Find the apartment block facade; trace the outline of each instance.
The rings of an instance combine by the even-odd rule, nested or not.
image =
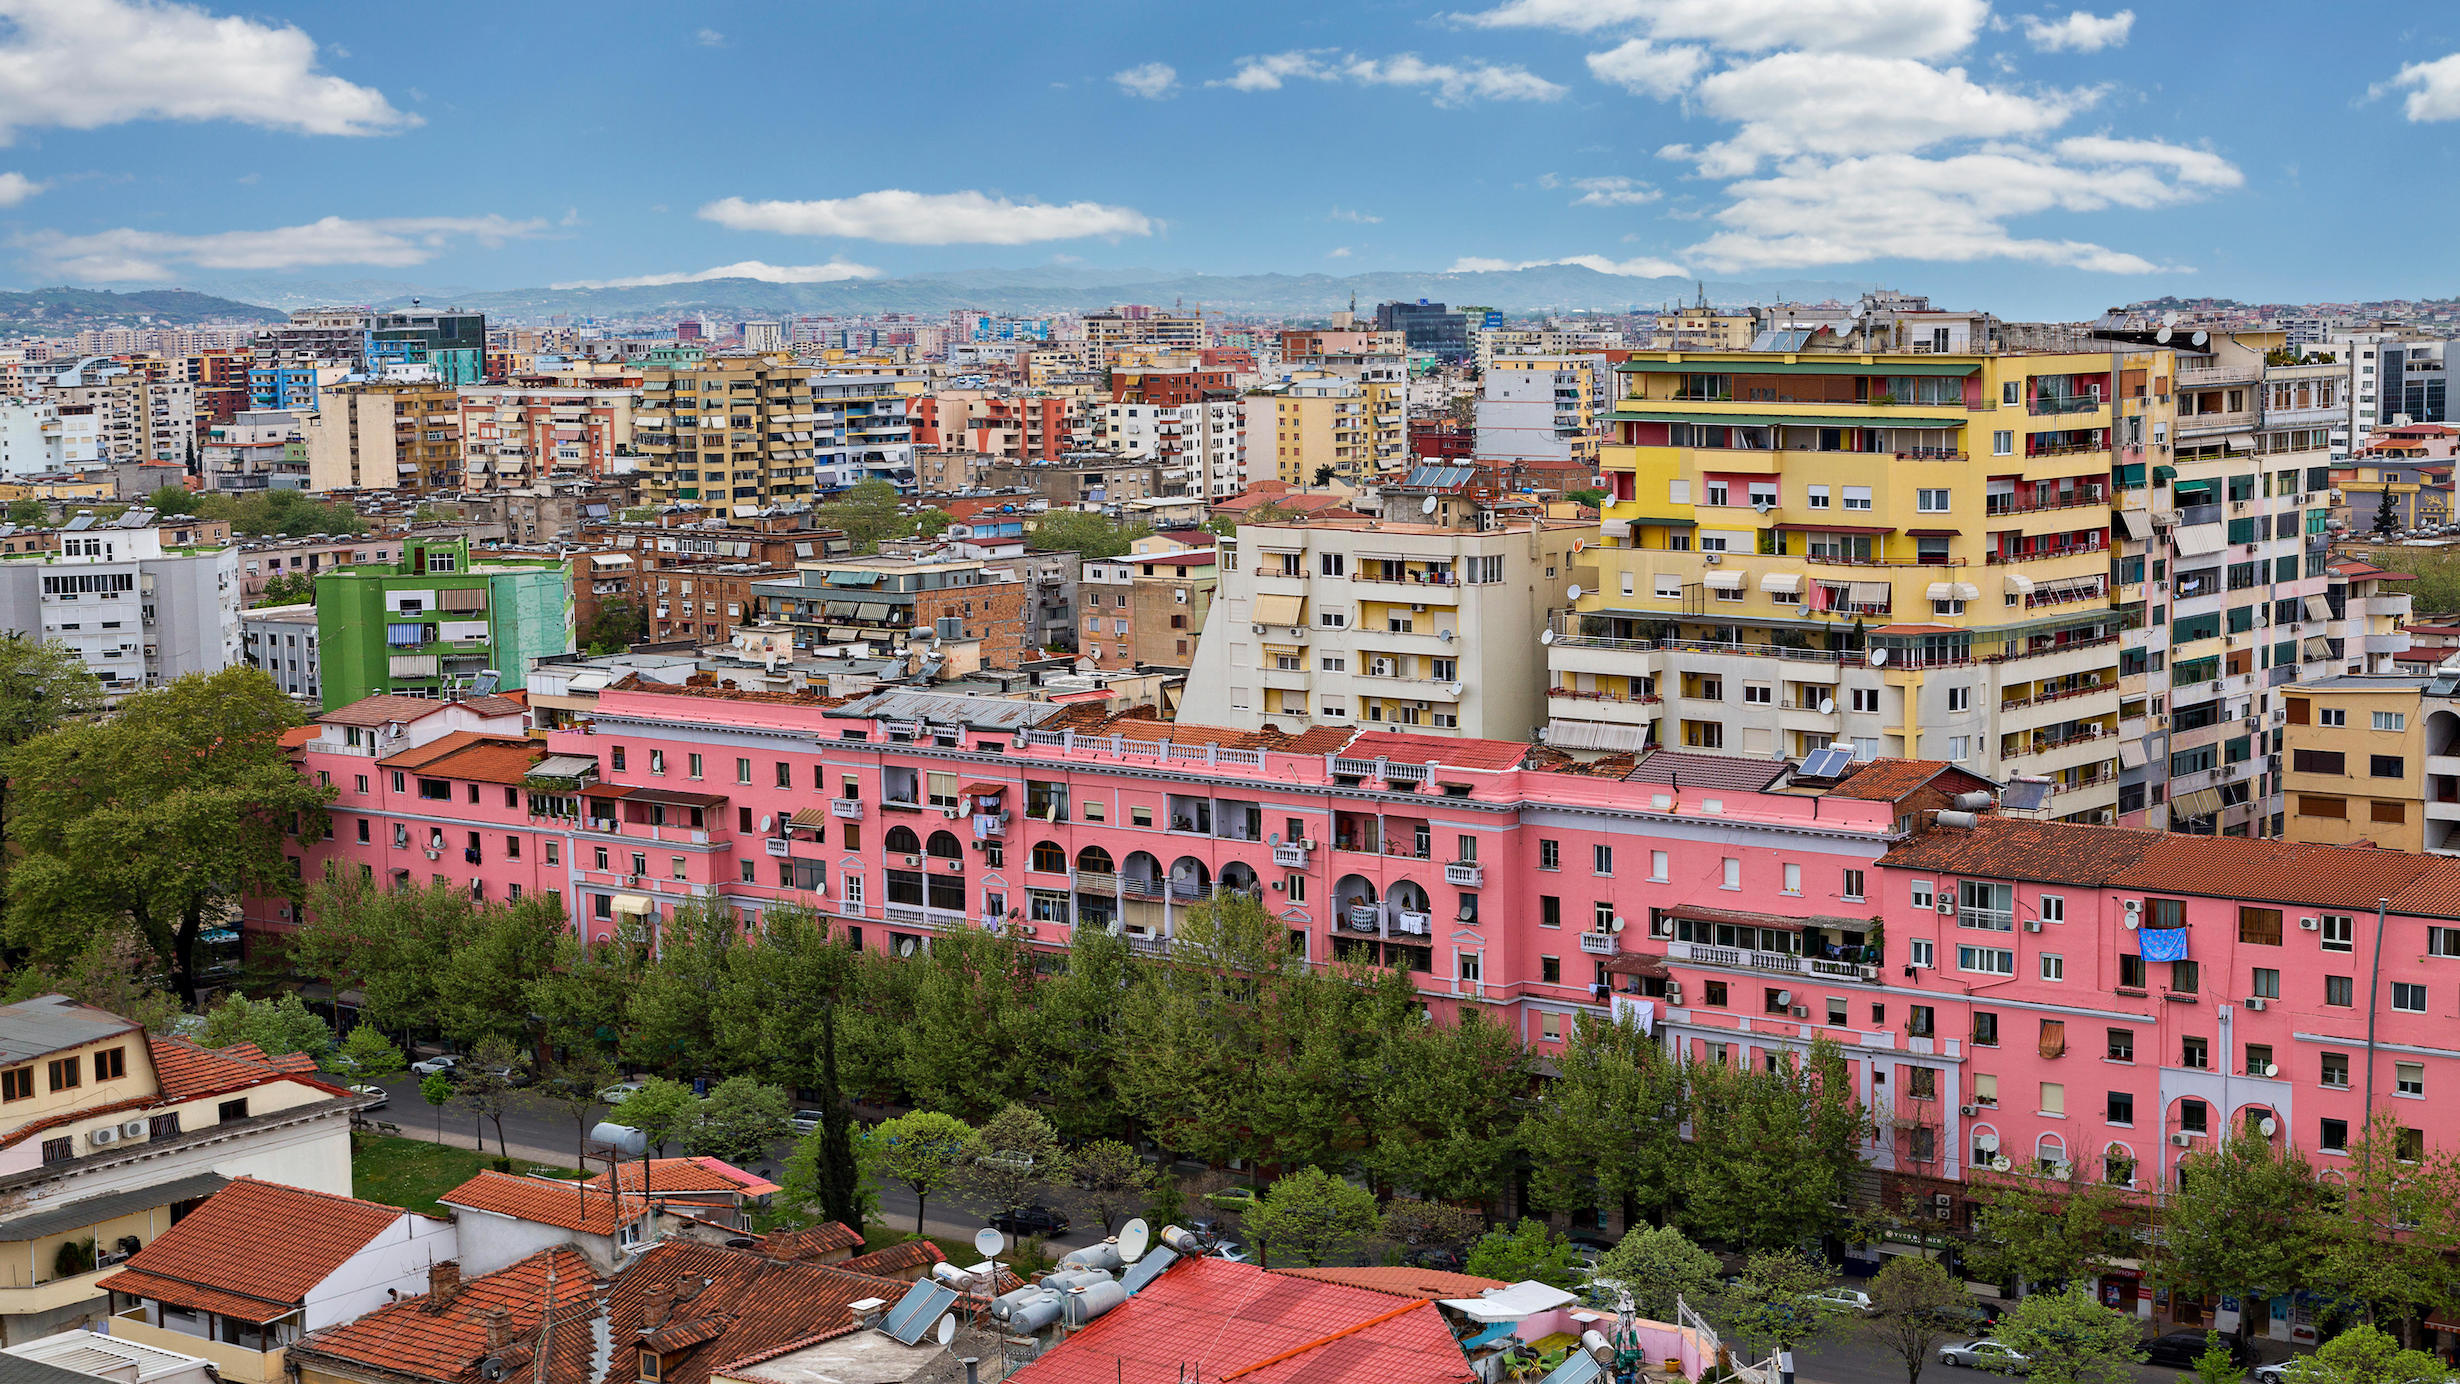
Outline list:
[[[443,491],[457,488],[465,477],[459,400],[452,389],[431,384],[359,383],[323,389],[301,427],[307,445],[308,489]]]
[[[329,710],[375,695],[442,696],[476,686],[481,676],[493,673],[493,689],[519,689],[532,659],[568,653],[574,648],[575,618],[572,583],[566,561],[473,554],[464,540],[410,540],[403,542],[398,561],[350,566],[326,572],[316,582],[322,701]]]
[[[168,542],[147,511],[137,510],[98,525],[89,515],[71,521],[47,550],[0,555],[0,631],[31,635],[74,651],[111,697],[163,685],[189,674],[220,672],[240,659],[238,553],[228,542]]]
[[[808,501],[813,495],[816,416],[810,372],[775,357],[720,359],[643,369],[641,400],[634,413],[634,440],[639,450],[641,498],[652,505],[688,500],[710,505],[768,505]]]
[[[1546,356],[1497,355],[1486,370],[1475,406],[1475,456],[1485,462],[1521,461],[1595,464],[1601,439],[1597,414],[1615,379],[1604,356]]]
[[[463,451],[462,488],[475,491],[526,488],[561,480],[606,478],[631,469],[637,459],[633,436],[633,408],[641,395],[621,382],[614,388],[569,388],[516,385],[467,387],[458,391],[459,430]]]

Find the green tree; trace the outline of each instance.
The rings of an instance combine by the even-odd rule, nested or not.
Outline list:
[[[304,603],[313,604],[316,597],[317,580],[315,574],[286,572],[275,576],[268,580],[254,604],[258,607],[270,607]]]
[[[1821,1037],[1799,1060],[1772,1070],[1697,1063],[1684,1069],[1692,1093],[1686,1111],[1695,1137],[1679,1167],[1675,1200],[1680,1221],[1697,1237],[1771,1248],[1804,1244],[1831,1226],[1835,1206],[1851,1202],[1866,1121],[1845,1062],[1835,1043]]]
[[[1872,1331],[1885,1350],[1904,1364],[1909,1384],[1918,1384],[1920,1373],[1941,1344],[1967,1330],[1972,1299],[1966,1288],[1936,1261],[1925,1257],[1899,1255],[1891,1258],[1871,1283]]]
[[[489,1036],[476,1045],[456,1068],[460,1097],[476,1116],[493,1124],[498,1137],[499,1157],[510,1159],[503,1126],[513,1089],[512,1070],[520,1057],[510,1043],[499,1037]]]
[[[1662,1047],[1634,1023],[1615,1023],[1582,1015],[1556,1063],[1559,1070],[1521,1126],[1519,1140],[1531,1164],[1531,1190],[1539,1207],[1568,1212],[1602,1204],[1620,1205],[1629,1219],[1664,1215],[1687,1146],[1680,1136],[1686,1086],[1664,1056]]]
[[[464,1044],[495,1036],[517,1047],[535,1047],[539,1036],[530,1018],[529,994],[537,976],[554,965],[561,940],[568,936],[569,921],[560,904],[541,892],[507,903],[489,902],[457,916],[465,928],[446,960],[440,988],[444,1003],[438,1018],[443,1031]]]
[[[1494,1229],[1479,1238],[1471,1248],[1463,1270],[1468,1274],[1511,1282],[1535,1280],[1568,1290],[1578,1281],[1579,1273],[1568,1238],[1552,1231],[1543,1221],[1527,1217],[1510,1230]]]
[[[1034,523],[1029,542],[1032,548],[1043,551],[1073,551],[1089,561],[1119,557],[1129,552],[1134,542],[1152,533],[1151,526],[1141,521],[1119,522],[1097,512],[1055,509],[1046,512]]]
[[[2193,1373],[2199,1384],[2243,1384],[2245,1373],[2218,1332],[2206,1332],[2206,1349],[2195,1358]]]
[[[1834,1326],[1840,1310],[1810,1301],[1830,1285],[1829,1267],[1796,1249],[1756,1251],[1748,1256],[1742,1273],[1719,1293],[1713,1319],[1757,1357],[1794,1349]]]
[[[100,684],[79,655],[65,645],[55,644],[17,632],[0,637],[0,837],[7,835],[10,781],[4,752],[69,723],[93,717],[104,707]],[[5,870],[6,854],[0,852],[0,870]]]
[[[927,956],[907,964],[915,971],[910,1037],[897,1068],[899,1081],[921,1106],[948,1111],[970,1119],[987,1117],[1024,1093],[1023,1047],[1013,1032],[1030,1021],[1035,960],[1021,937],[977,928],[956,929],[935,938]]]
[[[875,1182],[897,1182],[912,1191],[917,1200],[915,1234],[922,1235],[927,1198],[954,1182],[969,1162],[976,1132],[961,1119],[938,1112],[920,1111],[881,1122],[866,1133],[860,1151],[865,1174]]]
[[[700,1119],[702,1100],[687,1083],[652,1076],[610,1111],[610,1121],[640,1132],[645,1138],[644,1161],[651,1152],[662,1158],[669,1143],[686,1138]]]
[[[1979,1230],[1967,1249],[1967,1265],[1974,1277],[2005,1284],[2059,1287],[2088,1272],[2101,1259],[2130,1253],[2130,1223],[2139,1218],[2124,1190],[2105,1181],[2085,1183],[2010,1172],[1971,1180]]]
[[[1440,1250],[1462,1255],[1485,1230],[1485,1219],[1475,1210],[1446,1203],[1397,1198],[1386,1205],[1381,1226],[1382,1234],[1410,1255]]]
[[[1640,1225],[1632,1228],[1600,1258],[1594,1278],[1619,1284],[1642,1316],[1669,1323],[1676,1319],[1675,1305],[1678,1297],[1697,1308],[1711,1301],[1720,1268],[1719,1260],[1674,1228]]]
[[[334,1066],[359,1083],[381,1082],[406,1070],[407,1061],[401,1048],[390,1040],[374,1024],[362,1022],[353,1027],[338,1046],[333,1059]]]
[[[1155,1170],[1132,1147],[1115,1139],[1100,1139],[1075,1148],[1069,1159],[1069,1174],[1078,1207],[1098,1221],[1107,1237],[1135,1210],[1145,1205]]]
[[[573,1050],[547,1072],[536,1088],[538,1094],[574,1123],[576,1144],[575,1168],[587,1168],[588,1135],[605,1105],[599,1094],[619,1079],[618,1070],[596,1049],[584,1046]]]
[[[1176,1224],[1184,1214],[1186,1207],[1179,1180],[1175,1173],[1165,1168],[1154,1177],[1145,1208],[1145,1217],[1151,1226],[1157,1228]]]
[[[1012,1030],[1025,1071],[1038,1074],[1046,1113],[1063,1138],[1077,1143],[1125,1133],[1128,1122],[1120,1104],[1115,1076],[1119,1063],[1122,996],[1141,976],[1128,941],[1099,927],[1073,928],[1065,968],[1033,984],[1030,1020]]]
[[[1582,488],[1566,492],[1565,498],[1579,505],[1601,508],[1610,498],[1606,491],[1592,488]]]
[[[182,486],[166,485],[151,492],[146,499],[145,504],[163,516],[184,516],[197,514],[199,506],[199,495]]]
[[[423,1078],[419,1086],[420,1097],[436,1112],[436,1138],[441,1141],[442,1108],[456,1097],[457,1089],[452,1079],[438,1071]]]
[[[1262,1015],[1287,1012],[1278,995],[1283,988],[1303,983],[1305,965],[1289,950],[1286,928],[1251,897],[1218,895],[1192,905],[1182,914],[1170,962],[1149,968],[1119,999],[1119,1061],[1113,1077],[1124,1107],[1161,1148],[1217,1165],[1258,1154],[1257,1130],[1287,1128],[1287,1122],[1256,1117],[1265,1082],[1275,1078],[1275,1059],[1268,1059]]]
[[[592,655],[606,655],[622,653],[647,636],[648,624],[646,613],[628,598],[618,597],[600,603],[576,633],[577,644],[585,652]]]
[[[2326,1342],[2313,1354],[2293,1359],[2284,1373],[2285,1384],[2443,1384],[2451,1372],[2440,1360],[2427,1352],[2402,1348],[2396,1338],[2371,1325],[2359,1324]]]
[[[2401,520],[2396,510],[2392,487],[2387,483],[2380,489],[2380,502],[2372,523],[2372,532],[2379,538],[2391,538],[2401,531]]]
[[[2100,1305],[2087,1284],[2075,1283],[2061,1292],[2032,1294],[2021,1299],[1998,1325],[1994,1338],[2028,1359],[2027,1384],[2133,1384],[2132,1366],[2145,1358],[2138,1347],[2140,1332],[2136,1317]]]
[[[2166,1198],[2160,1222],[2168,1253],[2153,1263],[2157,1283],[2211,1300],[2221,1295],[2260,1296],[2304,1285],[2311,1276],[2320,1250],[2314,1227],[2324,1200],[2313,1170],[2294,1149],[2275,1149],[2267,1139],[2251,1134],[2222,1136],[2216,1148],[2190,1151],[2179,1159],[2180,1186]],[[2241,1313],[2240,1338],[2248,1337],[2255,1313]]]
[[[8,750],[0,763],[15,792],[17,863],[10,878],[9,939],[44,960],[72,955],[99,933],[132,925],[166,968],[183,1005],[196,1001],[199,937],[248,895],[300,898],[290,850],[322,833],[332,789],[298,773],[279,737],[299,722],[298,708],[259,670],[235,668],[135,694],[108,722],[67,724]]]
[[[390,891],[352,871],[329,867],[323,879],[309,887],[302,920],[290,939],[286,959],[300,973],[325,982],[337,990],[356,989],[365,997],[367,1013],[377,1022],[396,1031],[443,1031],[448,1005],[447,979],[452,971],[455,950],[473,939],[478,927],[476,906],[466,891],[446,884]]]
[[[127,930],[97,937],[72,958],[57,967],[33,961],[8,970],[0,990],[0,1003],[13,1003],[55,993],[137,1022],[153,1033],[165,1034],[182,1014],[178,1003],[155,982],[159,967],[151,953]]]
[[[302,1052],[323,1065],[335,1047],[332,1032],[325,1020],[308,1009],[295,992],[286,992],[276,998],[257,1002],[233,991],[220,996],[206,1013],[200,1044],[209,1047],[224,1047],[243,1042],[252,1043],[269,1057]]]
[[[1354,1248],[1376,1230],[1379,1218],[1373,1193],[1317,1168],[1301,1168],[1275,1180],[1243,1218],[1242,1227],[1258,1248],[1259,1262],[1269,1268],[1275,1254],[1312,1268]]]
[[[737,1075],[715,1085],[704,1100],[698,1118],[685,1135],[686,1150],[693,1155],[715,1157],[732,1163],[748,1163],[766,1157],[772,1145],[791,1132],[791,1099],[785,1090]]]
[[[1047,1119],[1038,1110],[1020,1103],[1010,1103],[975,1130],[959,1180],[998,1213],[1012,1212],[1036,1203],[1047,1188],[1065,1184],[1069,1177],[1069,1157]]]
[[[860,1230],[867,1210],[855,1144],[851,1111],[842,1091],[836,1053],[836,1005],[832,1002],[823,1010],[822,1065],[819,1086],[821,1121],[812,1136],[818,1141],[814,1153],[814,1177],[820,1210],[830,1219]]]
[[[2405,1149],[2398,1119],[2384,1113],[2365,1129],[2352,1149],[2340,1182],[2321,1184],[2311,1219],[2317,1258],[2299,1288],[2357,1305],[2369,1325],[2420,1318],[2460,1294],[2460,1275],[2454,1272],[2454,1250],[2460,1250],[2460,1159],[2447,1149]]]
[[[1477,1005],[1462,1004],[1451,1024],[1431,1023],[1402,1028],[1385,1044],[1385,1078],[1374,1086],[1371,1116],[1375,1132],[1364,1153],[1365,1164],[1377,1177],[1425,1196],[1497,1206],[1506,1189],[1526,1094],[1536,1081],[1529,1055],[1512,1031],[1487,1017]]]
[[[643,1066],[702,1075],[746,1064],[747,1055],[720,1041],[735,952],[745,947],[742,925],[730,908],[714,898],[702,897],[679,903],[660,931],[658,949],[630,996],[622,1040],[624,1054]]]
[[[41,526],[50,523],[50,513],[48,505],[37,499],[27,497],[10,502],[7,507],[6,516],[10,523],[28,526]]]
[[[872,478],[857,483],[831,501],[813,507],[816,523],[844,532],[854,555],[876,553],[883,541],[914,536],[925,524],[920,515],[905,510],[905,499],[893,483]],[[941,511],[925,511],[939,516],[943,528],[948,517]]]

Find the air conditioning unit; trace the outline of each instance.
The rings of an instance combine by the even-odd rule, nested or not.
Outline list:
[[[1411,603],[1410,610],[1414,613],[1424,613],[1427,607],[1421,603]]]
[[[1680,1005],[1683,1001],[1683,994],[1680,982],[1669,982],[1665,987],[1664,998],[1669,1006]]]
[[[2267,1006],[2267,1000],[2262,997],[2248,997],[2244,1002],[2245,1007],[2252,1012],[2263,1012]]]
[[[2299,918],[2299,925],[2302,931],[2317,931],[2319,927],[2319,918],[2311,916]]]
[[[2180,1131],[2169,1134],[2169,1141],[2174,1146],[2182,1148],[2192,1147],[2194,1143],[2194,1134],[2184,1131]]]
[[[2122,908],[2124,913],[2131,918],[2140,916],[2142,909],[2142,901],[2138,899],[2128,899],[2122,901]]]
[[[147,1121],[140,1119],[123,1122],[119,1127],[119,1137],[124,1140],[136,1139],[145,1135],[148,1129]]]
[[[118,1140],[118,1132],[115,1127],[106,1126],[90,1130],[87,1135],[90,1144],[96,1147],[108,1146]]]
[[[1970,1118],[1978,1114],[1978,1107],[1974,1105],[1964,1105],[1959,1108],[1960,1115]]]
[[[2025,920],[2025,932],[2038,933],[2042,931],[2042,923],[2040,919],[2035,918]]]
[[[439,859],[441,854],[441,850],[431,847],[424,850],[424,854],[426,858],[432,861]]]
[[[1934,910],[1941,916],[1952,916],[1956,911],[1956,903],[1951,899],[1943,896],[1938,899]]]
[[[916,854],[907,854],[902,857],[903,863],[910,868],[920,868],[923,864],[923,856]]]
[[[1722,560],[1722,555],[1714,551],[1703,553],[1703,562],[1708,565],[1719,565]]]
[[[1795,1005],[1790,1008],[1790,1015],[1796,1019],[1808,1019],[1809,1013],[1807,1006]]]

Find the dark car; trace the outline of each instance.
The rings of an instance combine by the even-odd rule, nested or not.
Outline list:
[[[2165,1333],[2144,1345],[2147,1363],[2191,1369],[2210,1344],[2204,1331],[2183,1330]],[[2234,1336],[2223,1335],[2218,1338],[2234,1364],[2243,1369],[2253,1364],[2253,1352]]]
[[[1070,1227],[1070,1220],[1063,1214],[1046,1206],[1033,1205],[1004,1212],[992,1219],[991,1224],[1001,1231],[1016,1236],[1053,1234],[1065,1232]]]

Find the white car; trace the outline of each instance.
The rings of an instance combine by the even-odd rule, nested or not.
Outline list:
[[[610,1106],[618,1105],[642,1088],[644,1083],[637,1080],[628,1080],[613,1084],[599,1091],[598,1096],[599,1101]]]
[[[430,1058],[411,1064],[410,1070],[421,1078],[441,1074],[451,1074],[459,1065],[458,1056],[447,1054]]]
[[[809,1134],[815,1132],[821,1125],[825,1118],[823,1111],[808,1109],[799,1109],[792,1112],[790,1119],[790,1126],[796,1134]]]
[[[2250,1373],[2257,1384],[2285,1384],[2287,1368],[2290,1362],[2284,1361],[2259,1365]]]
[[[2009,1373],[2022,1373],[2030,1364],[2028,1357],[1994,1340],[1976,1339],[1948,1344],[1941,1349],[1939,1359],[1942,1364]]]
[[[371,1099],[372,1103],[361,1107],[362,1110],[376,1110],[386,1108],[389,1101],[389,1093],[382,1087],[370,1084],[353,1084],[348,1089],[354,1095]]]
[[[1831,1309],[1866,1313],[1871,1310],[1872,1300],[1868,1294],[1859,1290],[1844,1288],[1835,1288],[1809,1296],[1808,1301],[1815,1305]]]

